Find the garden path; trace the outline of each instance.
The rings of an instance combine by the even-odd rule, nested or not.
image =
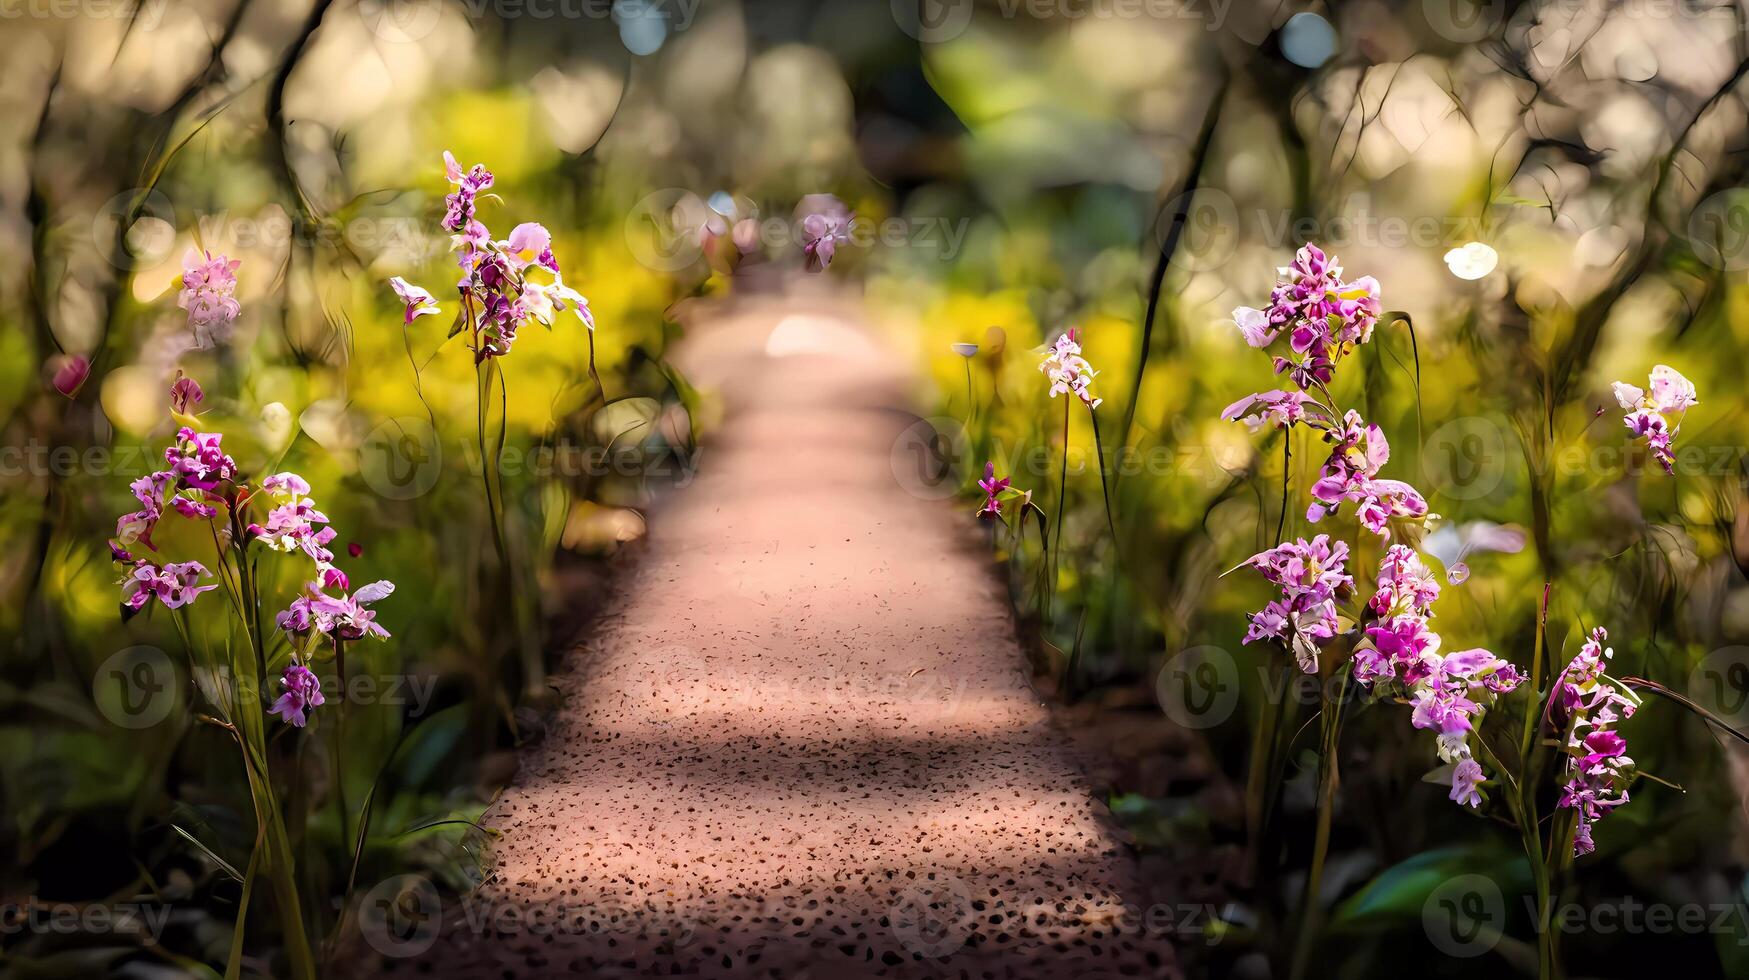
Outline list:
[[[1098,977],[1174,975],[1171,944],[1144,926],[1138,868],[1090,793],[1072,749],[1027,681],[1005,594],[965,508],[903,489],[892,460],[905,464],[910,380],[902,359],[857,325],[833,315],[829,299],[788,297],[732,307],[695,326],[677,359],[691,380],[721,396],[725,418],[707,439],[697,480],[659,508],[644,553],[557,684],[566,704],[485,821],[499,831],[493,875],[466,910],[447,909],[441,937],[420,955],[385,962],[396,974],[454,977],[674,975],[722,977]]]

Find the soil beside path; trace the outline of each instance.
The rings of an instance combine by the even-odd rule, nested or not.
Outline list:
[[[556,680],[566,704],[485,821],[499,832],[493,874],[465,910],[447,909],[435,946],[380,965],[401,976],[1018,977],[1170,976],[1176,971],[1168,939],[1143,930],[1141,881],[1041,701],[1027,684],[1006,600],[967,513],[904,491],[892,472],[893,445],[910,418],[904,363],[849,323],[795,299],[740,306],[691,331],[681,366],[700,387],[719,391],[727,412],[703,450],[698,478],[659,509],[644,556],[622,584],[590,643]]]

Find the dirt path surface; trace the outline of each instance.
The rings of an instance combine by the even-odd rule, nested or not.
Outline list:
[[[621,588],[591,644],[558,679],[567,705],[486,820],[500,832],[494,874],[464,912],[446,908],[442,936],[423,954],[384,961],[395,975],[490,977],[674,975],[720,977],[1100,977],[1173,975],[1171,944],[1144,929],[1136,867],[1087,789],[1071,750],[1028,685],[1004,597],[967,513],[905,491],[893,474],[892,447],[909,420],[903,363],[856,328],[796,302],[742,307],[693,333],[681,365],[699,385],[720,392],[727,416],[705,446],[698,479],[658,511],[646,553]]]

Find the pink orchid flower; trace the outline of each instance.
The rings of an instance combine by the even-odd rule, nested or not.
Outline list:
[[[1612,388],[1620,406],[1629,411],[1623,420],[1627,428],[1637,436],[1645,439],[1654,458],[1667,473],[1673,474],[1675,463],[1673,442],[1687,409],[1698,403],[1696,387],[1672,367],[1660,364],[1654,367],[1650,376],[1650,392],[1625,382],[1614,382]]]
[[[240,304],[234,296],[237,285],[236,273],[242,262],[223,255],[189,248],[183,259],[182,288],[177,301],[178,306],[188,312],[190,327],[194,330],[197,347],[210,347],[240,315]]]
[[[1011,485],[1008,478],[997,479],[994,474],[994,462],[987,462],[984,472],[984,477],[977,483],[985,493],[987,498],[978,513],[978,517],[1000,517],[1002,512],[999,495]]]
[[[404,325],[410,324],[419,316],[439,314],[441,310],[431,293],[423,288],[409,283],[400,276],[390,278],[389,283],[404,306]]]
[[[191,406],[204,400],[204,393],[200,385],[191,377],[186,376],[179,370],[176,378],[171,387],[171,408],[175,413],[187,415]]]
[[[300,728],[306,725],[306,713],[309,709],[323,705],[325,701],[317,676],[304,665],[293,663],[287,666],[280,681],[284,691],[268,710],[269,714],[280,716],[287,723]]]
[[[512,268],[521,271],[532,265],[538,264],[557,274],[559,269],[551,248],[552,235],[544,226],[534,222],[525,222],[514,227],[506,241],[500,244]]]

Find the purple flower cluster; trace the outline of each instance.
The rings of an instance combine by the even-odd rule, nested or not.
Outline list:
[[[442,222],[444,228],[452,232],[461,233],[477,223],[475,219],[477,194],[493,187],[496,178],[480,163],[465,171],[451,153],[446,150],[443,155],[446,177],[455,189],[446,197],[446,212]]]
[[[272,550],[282,552],[301,551],[316,564],[315,580],[327,587],[347,588],[347,577],[333,564],[335,556],[327,546],[338,534],[331,527],[317,527],[328,523],[328,517],[317,509],[309,497],[310,485],[297,474],[286,472],[267,477],[261,482],[261,492],[272,503],[264,523],[250,523],[246,529],[252,538]]]
[[[1283,430],[1302,423],[1320,431],[1333,448],[1312,489],[1306,518],[1314,524],[1351,501],[1361,526],[1388,540],[1392,518],[1423,519],[1429,511],[1424,496],[1407,482],[1378,477],[1391,452],[1381,427],[1367,422],[1355,411],[1338,414],[1328,388],[1336,363],[1356,346],[1369,340],[1379,318],[1378,283],[1369,276],[1345,283],[1341,269],[1313,244],[1300,248],[1292,265],[1282,268],[1267,311],[1243,307],[1234,310],[1234,320],[1249,345],[1266,349],[1286,334],[1290,356],[1274,356],[1276,373],[1289,373],[1300,391],[1276,390],[1251,394],[1232,403],[1222,413],[1222,419],[1243,421],[1253,433],[1272,425]]]
[[[835,214],[815,213],[805,217],[802,222],[802,238],[806,269],[811,272],[823,271],[832,262],[838,242],[848,241],[847,222],[843,217]]]
[[[210,347],[240,315],[240,304],[234,295],[237,284],[236,272],[242,262],[191,247],[185,254],[183,261],[182,287],[177,300],[178,306],[188,312],[189,324],[195,335],[195,346],[201,348]]]
[[[130,487],[141,508],[118,519],[116,538],[110,542],[112,557],[123,568],[124,607],[137,613],[155,597],[171,610],[192,603],[199,595],[218,586],[198,584],[211,573],[197,561],[161,564],[134,555],[129,549],[137,543],[155,551],[150,535],[171,508],[189,519],[212,520],[222,504],[240,518],[258,499],[269,504],[264,519],[247,523],[240,534],[233,534],[236,524],[214,527],[214,540],[236,551],[239,566],[246,562],[248,545],[259,542],[273,551],[302,553],[314,566],[304,589],[276,619],[279,627],[294,638],[293,657],[280,682],[286,689],[270,711],[301,727],[308,709],[323,703],[319,682],[303,663],[310,645],[294,642],[317,634],[337,641],[390,636],[367,606],[394,592],[393,583],[377,581],[349,593],[350,584],[329,546],[337,535],[310,497],[311,485],[295,473],[269,475],[255,488],[240,479],[235,461],[223,452],[220,435],[182,426],[164,455],[169,467],[134,481]],[[200,388],[191,378],[179,377],[172,388],[172,409],[182,413],[201,398]]]
[[[335,555],[328,545],[337,535],[326,517],[309,497],[310,485],[295,473],[282,473],[263,479],[261,490],[273,503],[265,524],[249,524],[248,531],[251,538],[278,552],[301,552],[314,562],[314,571],[304,591],[276,616],[276,626],[294,638],[305,638],[314,633],[346,641],[365,637],[386,638],[391,634],[374,622],[374,612],[364,607],[393,592],[393,583],[378,580],[349,594],[350,579],[335,563]]]
[[[1010,478],[997,479],[994,474],[994,463],[987,461],[983,478],[977,482],[986,495],[986,501],[978,512],[978,517],[1000,517],[1002,513],[1000,495],[1010,487]]]
[[[1288,337],[1288,351],[1272,356],[1276,374],[1287,373],[1302,390],[1329,383],[1336,363],[1357,345],[1368,341],[1380,315],[1379,284],[1370,276],[1344,282],[1342,268],[1315,245],[1309,243],[1298,250],[1291,265],[1282,267],[1267,310],[1239,307],[1233,317],[1248,344],[1259,349],[1268,347],[1284,334]]]
[[[1651,371],[1649,391],[1624,382],[1613,382],[1613,390],[1620,406],[1628,411],[1623,421],[1627,428],[1637,436],[1646,439],[1652,455],[1667,473],[1674,473],[1673,439],[1688,408],[1697,403],[1697,391],[1694,385],[1672,367],[1660,364]]]
[[[1559,806],[1576,810],[1578,817],[1573,844],[1574,855],[1590,854],[1595,848],[1591,826],[1629,799],[1628,788],[1635,762],[1626,755],[1626,740],[1613,728],[1616,723],[1632,716],[1638,705],[1606,676],[1607,661],[1613,657],[1613,649],[1605,646],[1607,630],[1596,628],[1559,677],[1552,700],[1567,733],[1565,779]]]
[[[1377,590],[1367,604],[1375,618],[1365,629],[1365,641],[1357,647],[1351,660],[1355,679],[1368,688],[1397,688],[1413,706],[1412,724],[1417,728],[1436,732],[1438,756],[1450,766],[1451,800],[1474,807],[1482,802],[1478,787],[1486,773],[1471,756],[1467,738],[1497,696],[1514,690],[1523,679],[1515,666],[1481,648],[1441,655],[1441,637],[1429,627],[1433,604],[1441,592],[1435,574],[1412,548],[1399,543],[1388,548],[1380,566]]]
[[[1309,421],[1308,406],[1315,408],[1317,403],[1302,391],[1271,390],[1245,396],[1229,405],[1221,414],[1222,419],[1228,421],[1242,421],[1252,433],[1258,432],[1268,425],[1286,429],[1297,423]]]
[[[1091,394],[1090,385],[1097,374],[1082,355],[1078,331],[1073,327],[1053,340],[1040,364],[1040,369],[1050,381],[1049,395],[1053,399],[1059,394],[1073,394],[1091,409],[1099,407],[1103,400]]]
[[[1314,499],[1307,512],[1307,519],[1314,523],[1335,512],[1343,502],[1356,502],[1356,518],[1362,526],[1386,539],[1390,537],[1388,522],[1393,517],[1424,518],[1429,510],[1426,501],[1414,487],[1402,481],[1377,478],[1377,474],[1390,457],[1389,444],[1379,426],[1365,422],[1357,412],[1349,410],[1340,424],[1327,427],[1323,437],[1334,446],[1310,492]]]
[[[361,587],[353,592],[335,597],[324,594],[313,586],[310,592],[295,599],[288,608],[277,616],[276,624],[291,636],[302,637],[313,632],[340,640],[355,640],[367,637],[385,639],[391,635],[375,620],[375,611],[366,607],[394,592],[394,585],[385,579]]]
[[[319,680],[315,674],[305,666],[294,662],[285,668],[280,683],[285,690],[269,709],[268,713],[278,715],[287,723],[300,728],[306,726],[306,711],[325,703]]]
[[[180,480],[180,486],[206,491],[214,490],[222,483],[235,480],[237,470],[234,460],[223,452],[221,445],[222,436],[217,433],[202,433],[184,425],[178,431],[175,442],[165,450],[165,459],[170,465],[170,472]]]
[[[827,268],[834,259],[838,246],[848,241],[853,215],[850,209],[836,196],[826,193],[812,193],[803,196],[797,203],[792,217],[798,224],[796,236],[802,245],[805,269],[809,272],[820,272]],[[744,223],[735,227],[737,246],[744,252],[750,250],[739,245]],[[756,224],[748,230],[757,235]]]
[[[168,467],[135,480],[129,487],[141,507],[118,518],[112,552],[129,567],[138,567],[128,550],[137,542],[153,550],[152,533],[168,508],[191,519],[213,518],[224,498],[218,491],[236,478],[236,464],[221,448],[221,434],[200,433],[184,425],[164,454]],[[134,580],[130,577],[123,580],[124,586]]]
[[[1243,564],[1256,569],[1269,582],[1279,587],[1282,594],[1253,615],[1243,643],[1274,638],[1292,649],[1301,670],[1311,675],[1318,671],[1317,649],[1335,637],[1337,629],[1337,600],[1351,593],[1355,583],[1345,569],[1349,546],[1343,541],[1331,542],[1327,535],[1320,534],[1311,539],[1286,543],[1252,556]]]
[[[487,227],[477,219],[477,195],[494,185],[494,176],[480,163],[465,171],[450,152],[444,151],[445,174],[453,189],[447,198],[443,227],[453,233],[452,242],[462,274],[457,285],[472,332],[476,361],[508,354],[521,327],[531,321],[552,327],[558,313],[569,309],[591,331],[596,326],[586,298],[563,282],[560,265],[552,249],[552,234],[539,223],[527,222],[515,226],[506,240],[495,241]],[[410,324],[416,317],[441,312],[433,296],[424,289],[395,276],[389,281],[403,308],[403,324]]]
[[[127,594],[123,601],[125,607],[136,612],[144,608],[153,598],[157,598],[166,608],[175,609],[193,602],[199,594],[217,588],[217,585],[200,585],[198,580],[211,574],[201,563],[194,561],[166,564],[160,567],[145,559],[133,559],[129,571],[121,581]]]

